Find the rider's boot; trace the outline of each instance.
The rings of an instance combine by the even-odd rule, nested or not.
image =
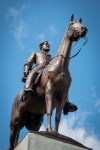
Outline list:
[[[79,108],[77,106],[72,103],[71,103],[67,101],[66,102],[63,109],[63,114],[66,115],[70,112],[73,112],[77,110]]]
[[[34,93],[35,92],[31,89],[27,90],[29,89],[25,90],[24,88],[20,101],[26,101],[28,99],[33,97]]]
[[[22,99],[24,101],[26,101],[28,99],[33,97],[34,93],[35,92],[31,92],[33,91],[29,89],[29,91],[25,91],[24,89],[24,93]]]
[[[26,80],[25,87],[24,85],[24,90],[23,99],[22,97],[23,101],[27,100],[27,99],[32,97],[34,95],[34,91],[33,90],[34,84],[37,74],[38,73],[35,73],[31,72],[28,76]]]

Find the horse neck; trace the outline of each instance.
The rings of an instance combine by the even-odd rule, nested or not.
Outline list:
[[[59,64],[59,68],[61,65],[61,69],[62,67],[64,71],[65,70],[68,68],[69,62],[70,53],[72,44],[72,42],[69,38],[68,36],[68,32],[66,30],[66,32],[63,39],[58,51],[57,56],[57,64]]]

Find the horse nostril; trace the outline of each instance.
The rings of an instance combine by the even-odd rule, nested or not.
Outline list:
[[[88,32],[88,30],[84,25],[83,27],[82,25],[81,30],[84,31]]]
[[[84,28],[85,32],[88,32],[88,30],[85,26]]]
[[[82,25],[81,30],[84,31],[85,27],[83,26]]]

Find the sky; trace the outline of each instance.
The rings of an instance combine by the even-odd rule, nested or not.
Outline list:
[[[70,137],[95,150],[99,150],[100,144],[100,71],[99,67],[100,61],[100,42],[99,38],[100,32],[99,28],[100,22],[99,9],[100,11],[100,0],[86,0],[82,1],[78,0],[15,0],[1,0],[0,3],[0,71],[0,123],[0,150],[2,150],[9,147],[9,143],[10,127],[9,128],[11,110],[14,99],[18,92],[23,89],[24,85],[21,81],[23,74],[23,67],[25,62],[30,55],[34,51],[39,51],[39,43],[45,40],[49,41],[50,45],[50,53],[53,58],[56,54],[69,23],[71,14],[74,14],[75,21],[78,21],[81,16],[84,25],[89,29],[87,35],[88,41],[86,45],[82,49],[80,53],[74,58],[70,60],[69,69],[71,74],[72,80],[71,86],[69,92],[69,101],[77,105],[78,109],[75,113],[70,113],[65,117],[62,113],[61,121],[59,129],[59,133],[63,134]],[[70,55],[73,55],[77,52],[84,42],[85,40],[81,39],[72,50]],[[29,132],[25,128],[21,130],[19,141]],[[47,120],[47,116],[45,115],[43,124],[40,130],[46,130]],[[52,118],[52,128],[54,128],[55,110],[54,110]]]

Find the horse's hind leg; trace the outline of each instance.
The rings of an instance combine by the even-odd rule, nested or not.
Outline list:
[[[17,109],[17,111],[14,116],[14,113],[13,115],[10,122],[10,145],[9,150],[13,150],[16,145],[18,140],[18,136],[20,128],[21,115],[18,111]]]

